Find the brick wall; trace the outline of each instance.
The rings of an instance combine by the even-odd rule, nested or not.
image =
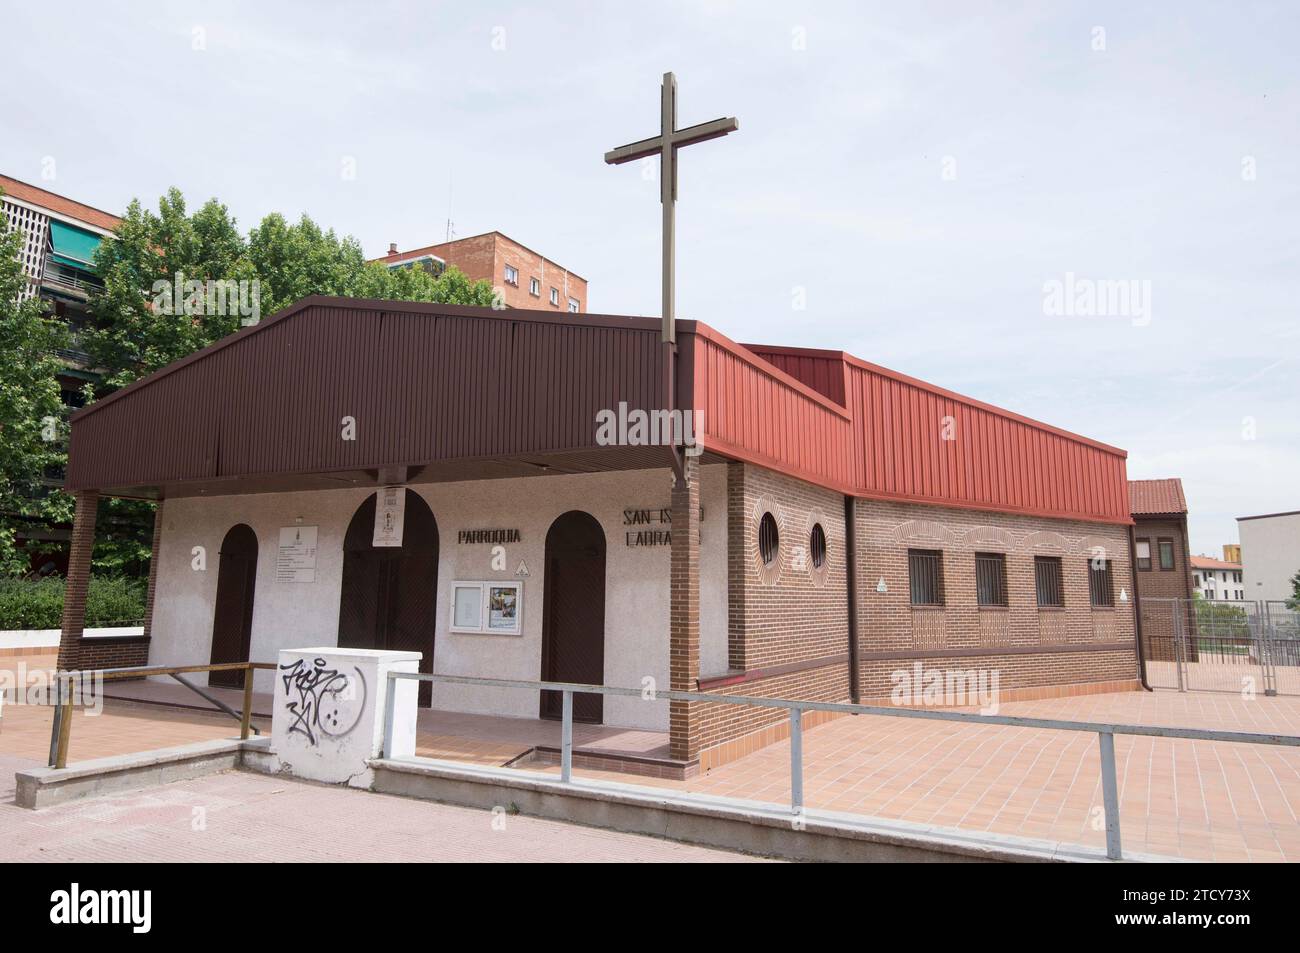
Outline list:
[[[587,282],[556,263],[499,233],[492,232],[430,247],[427,252],[456,267],[472,280],[485,280],[500,291],[506,307],[568,312],[568,297],[577,299],[579,313],[588,311]],[[508,284],[505,279],[506,264],[518,270],[517,284]],[[532,278],[537,278],[539,285],[538,295],[533,295],[530,291]],[[558,303],[552,304],[550,294],[552,287],[558,291]]]
[[[848,624],[843,497],[838,493],[756,466],[731,461],[727,473],[728,569],[729,591],[728,635],[731,676],[703,684],[705,690],[726,694],[841,701],[849,698],[848,663]],[[779,710],[726,705],[704,705],[697,720],[703,749],[782,723],[787,716]],[[759,554],[759,523],[764,513],[772,513],[779,529],[779,552],[771,565],[764,565]],[[826,537],[826,559],[821,567],[814,566],[809,547],[813,525],[820,524]]]
[[[910,667],[915,658],[926,658],[927,666],[948,669],[999,668],[1002,689],[1135,679],[1134,629],[1127,527],[871,500],[856,501],[859,553],[858,588],[861,691],[864,697],[887,697],[892,687],[889,673]],[[908,548],[941,551],[944,605],[936,609],[911,606],[908,566]],[[1008,607],[981,608],[976,595],[975,555],[978,551],[1004,555]],[[1057,610],[1037,607],[1033,557],[1040,555],[1060,558],[1065,607]],[[1088,561],[1100,553],[1111,562],[1115,607],[1094,609],[1089,602]],[[1122,588],[1130,601],[1120,601]],[[882,579],[886,592],[877,591]]]
[[[1135,540],[1145,540],[1150,543],[1151,561],[1150,570],[1138,569],[1134,575],[1142,612],[1142,632],[1146,658],[1168,662],[1175,657],[1173,640],[1178,627],[1175,615],[1189,611],[1186,604],[1176,606],[1163,600],[1188,600],[1192,598],[1191,569],[1187,544],[1185,517],[1149,517],[1137,516],[1133,530]],[[1162,539],[1172,541],[1174,551],[1174,567],[1170,570],[1161,570],[1159,560],[1159,544]],[[1187,640],[1183,650],[1191,660],[1196,657],[1196,646],[1194,640]]]
[[[1134,617],[1127,527],[873,500],[855,500],[860,690],[864,702],[889,698],[897,671],[911,672],[918,658],[928,671],[996,670],[1002,697],[1034,697],[1059,691],[1114,690],[1135,685]],[[703,682],[702,690],[724,694],[839,701],[849,699],[848,630],[843,496],[754,465],[728,463],[729,676]],[[718,763],[785,736],[786,713],[777,710],[704,704],[694,720],[703,762]],[[910,602],[907,552],[910,547],[942,552],[945,604],[935,608],[914,608]],[[975,552],[999,552],[1006,557],[1007,608],[980,609],[975,588]],[[1034,577],[1034,555],[1060,558],[1065,607],[1039,610]],[[1099,553],[1111,562],[1115,607],[1091,607],[1087,566]],[[776,516],[780,533],[779,557],[770,567],[759,556],[758,525],[764,511]],[[822,525],[828,541],[828,562],[815,572],[808,557],[808,535],[814,521]]]

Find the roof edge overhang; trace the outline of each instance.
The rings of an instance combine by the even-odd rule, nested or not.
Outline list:
[[[76,411],[69,419],[77,421],[116,401],[211,355],[261,332],[312,307],[353,308],[363,310],[427,314],[436,316],[485,318],[559,325],[610,327],[615,329],[660,330],[663,322],[656,318],[585,313],[577,315],[530,309],[498,309],[461,305],[313,295],[299,301],[248,327],[242,329],[149,374]]]

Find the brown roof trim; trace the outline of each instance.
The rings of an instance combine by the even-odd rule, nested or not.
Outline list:
[[[502,320],[626,329],[630,326],[638,330],[659,331],[663,324],[656,318],[584,313],[579,314],[514,308],[499,310],[483,307],[421,302],[397,301],[313,295],[298,301],[254,325],[244,328],[151,373],[78,410],[71,415],[71,420],[79,420],[93,413],[98,409],[209,356],[270,326],[315,306],[377,311],[416,313],[435,316],[489,318]]]

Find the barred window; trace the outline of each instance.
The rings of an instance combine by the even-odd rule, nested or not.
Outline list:
[[[816,523],[811,530],[809,548],[812,565],[814,569],[820,569],[826,560],[827,544],[824,530],[820,523]]]
[[[1103,560],[1091,559],[1089,563],[1089,580],[1090,600],[1092,607],[1114,607],[1114,599],[1112,565],[1110,560]]]
[[[908,554],[911,604],[922,606],[940,606],[944,604],[942,561],[942,551],[936,550],[908,549]]]
[[[776,521],[772,514],[768,512],[763,514],[759,526],[759,552],[764,566],[770,566],[775,562],[779,549],[779,533]]]
[[[1000,553],[975,553],[977,594],[978,606],[1008,606],[1007,593],[1005,555]]]
[[[1037,601],[1038,607],[1064,607],[1061,559],[1057,557],[1036,556],[1034,560]]]

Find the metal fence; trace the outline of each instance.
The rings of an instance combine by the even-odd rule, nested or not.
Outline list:
[[[1300,613],[1279,601],[1242,601],[1158,598],[1141,599],[1142,646],[1148,683],[1151,687],[1190,691],[1215,691],[1219,692],[1300,695]]]
[[[787,710],[789,719],[790,743],[790,809],[793,817],[804,814],[803,755],[803,715],[809,711],[919,719],[1095,733],[1098,739],[1106,839],[1106,856],[1112,860],[1122,860],[1118,782],[1115,762],[1114,735],[1126,735],[1300,747],[1300,737],[1283,735],[1171,727],[1084,722],[970,713],[948,709],[889,707],[680,691],[655,691],[652,701],[716,703]],[[571,683],[512,680],[390,671],[384,722],[383,756],[391,759],[391,740],[394,736],[396,679],[409,679],[437,684],[561,692],[562,704],[560,783],[573,783],[573,694],[587,694],[647,698],[645,690]],[[415,761],[436,762],[432,759],[416,757]]]

